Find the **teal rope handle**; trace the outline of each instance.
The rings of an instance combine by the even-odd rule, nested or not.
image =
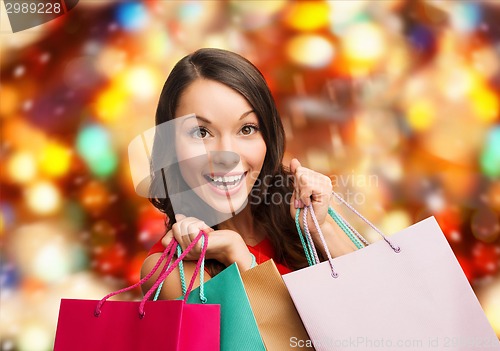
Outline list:
[[[181,286],[183,297],[186,293],[187,289],[185,281],[183,266],[183,261],[181,260],[178,265],[179,269],[179,272],[181,276]],[[154,296],[153,301],[157,301],[164,283],[164,280],[159,286],[156,291]],[[179,257],[182,253],[182,251],[179,244],[177,244],[176,251],[177,257]],[[204,240],[203,236],[200,240]],[[170,267],[170,262],[169,265]]]
[[[200,294],[199,296],[202,303],[206,303],[207,299],[204,295],[204,269],[205,259],[201,263],[199,275],[200,275]],[[184,271],[183,265],[183,261],[181,260],[178,265],[179,269],[180,278],[181,282],[182,296],[185,296],[187,290]],[[164,283],[164,280],[159,286],[152,301],[157,301],[158,298]],[[178,258],[182,254],[182,250],[179,243],[176,248]],[[201,245],[204,246],[204,237],[201,237]]]
[[[342,230],[349,238],[355,245],[358,249],[360,249],[364,247],[363,243],[361,243],[359,239],[355,236],[351,230],[346,224],[342,218],[335,212],[333,208],[329,206],[328,211],[328,213],[330,216]]]
[[[201,263],[199,276],[200,278],[200,283],[199,296],[200,300],[202,303],[206,303],[207,299],[204,294],[204,273],[205,259],[203,259]],[[182,293],[183,297],[186,293],[185,285],[186,286],[184,270],[183,266],[179,265],[179,271],[180,275],[181,285],[183,288]],[[202,245],[203,247],[204,243],[202,240]],[[183,250],[179,248],[180,252]],[[201,239],[204,240],[203,236]]]
[[[300,208],[297,208],[295,216],[295,222],[296,226],[302,246],[304,250],[308,264],[311,266],[315,264],[310,257],[314,257],[313,254],[312,249],[309,242],[304,239],[304,235],[301,230],[300,225],[299,218],[300,212]]]
[[[358,237],[359,233],[354,233],[350,226],[346,222],[330,205],[327,212],[335,222],[354,244],[358,250],[359,249],[364,248],[367,244],[366,240],[361,241]],[[320,262],[315,262],[312,246],[315,243],[311,243],[307,236],[304,235],[300,227],[299,217],[300,211],[299,207],[296,212],[295,218],[295,222],[299,237],[303,247],[309,267]]]

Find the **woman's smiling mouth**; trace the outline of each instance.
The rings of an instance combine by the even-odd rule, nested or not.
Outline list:
[[[231,174],[212,174],[208,175],[207,173],[204,177],[213,190],[217,190],[216,193],[221,193],[225,195],[229,192],[232,193],[236,192],[239,188],[246,176],[247,172],[236,174],[235,173]]]

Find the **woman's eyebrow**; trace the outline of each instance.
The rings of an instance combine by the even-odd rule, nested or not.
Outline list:
[[[252,110],[250,110],[246,112],[245,112],[240,116],[239,120],[240,120],[246,117],[250,114],[254,112],[253,108]]]
[[[201,121],[207,124],[212,124],[212,122],[208,119],[205,117],[198,115],[193,115],[195,116],[189,118],[187,119],[193,118],[195,117],[196,119]],[[239,117],[239,120],[241,120],[248,116],[250,114],[254,112],[254,110],[250,110],[245,112]]]
[[[205,123],[206,124],[211,124],[211,121],[208,119],[202,116],[196,115],[194,114],[190,116],[183,119],[181,123],[181,127],[182,126],[184,125],[186,121],[197,118],[196,119],[201,121]]]

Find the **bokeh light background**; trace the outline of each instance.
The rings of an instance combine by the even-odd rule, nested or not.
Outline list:
[[[499,106],[500,66],[500,1],[302,1],[167,1],[123,2],[80,0],[79,5],[65,16],[32,29],[12,34],[2,3],[0,117],[1,128],[0,273],[0,350],[48,350],[52,348],[60,297],[101,298],[106,293],[137,281],[141,264],[150,246],[162,235],[165,218],[133,190],[127,155],[128,143],[141,132],[153,126],[155,108],[163,83],[174,64],[182,57],[200,47],[218,47],[236,51],[253,61],[263,72],[278,103],[287,134],[286,163],[295,156],[307,166],[331,176],[336,190],[389,234],[431,215],[436,217],[495,330],[500,337],[500,129]],[[137,291],[122,298],[139,298]],[[368,239],[377,239],[368,230]]]

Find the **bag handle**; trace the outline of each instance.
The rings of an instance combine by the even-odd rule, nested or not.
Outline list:
[[[315,265],[315,264],[319,263],[319,261],[315,261],[313,250],[315,250],[315,248],[311,241],[310,242],[309,237],[304,238],[304,236],[300,227],[299,214],[300,216],[300,209],[299,207],[296,211],[295,218],[295,222],[298,234],[309,266]]]
[[[200,274],[199,272],[200,281],[199,298],[203,304],[207,302],[207,299],[204,294],[204,264],[205,262],[204,259],[200,267]],[[181,284],[181,289],[183,297],[187,290],[183,265],[183,261],[180,261],[178,266]],[[158,287],[153,299],[155,302],[158,298],[164,283],[163,280]],[[180,246],[181,245],[177,245],[176,251],[178,256],[182,255],[182,250]]]
[[[359,249],[369,245],[368,241],[358,232],[338,213],[329,205],[328,212],[330,216],[342,230],[350,239],[355,245]]]
[[[110,293],[101,299],[98,303],[94,312],[94,314],[97,318],[101,313],[101,308],[106,300],[114,296],[119,294],[133,289],[143,284],[150,279],[152,275],[156,272],[161,264],[165,259],[168,254],[167,262],[171,260],[173,256],[173,251],[172,249],[175,243],[173,239],[165,249],[153,268],[147,275],[138,282],[128,287]]]
[[[399,253],[401,249],[399,246],[395,245],[388,239],[386,235],[385,235],[373,224],[366,218],[361,214],[352,206],[347,202],[338,194],[334,191],[332,191],[332,194],[338,199],[347,207],[353,212],[367,224],[378,233],[391,248],[395,253]],[[344,222],[348,225],[351,230],[354,230],[350,224],[346,221],[344,219]],[[358,232],[359,237],[361,237],[362,239],[362,237]],[[312,211],[311,214],[313,213]]]
[[[197,236],[180,256],[178,256],[174,263],[164,270],[155,283],[150,289],[144,297],[141,302],[139,309],[141,317],[141,319],[144,315],[144,306],[146,302],[153,293],[158,287],[166,278],[179,264],[184,258],[193,248],[198,242],[198,241],[202,240],[202,250],[198,260],[192,277],[186,293],[184,297],[184,303],[187,303],[187,301],[197,275],[204,260],[206,253],[208,245],[208,235],[201,229]]]
[[[156,272],[163,261],[167,258],[167,262],[171,262],[175,252],[174,246],[178,243],[173,239],[167,246],[151,271],[143,278],[138,282],[128,287],[110,293],[104,297],[98,302],[94,312],[95,317],[99,317],[102,311],[101,309],[104,303],[111,297],[133,289],[145,283]],[[166,265],[156,282],[143,298],[139,307],[139,314],[142,319],[145,315],[144,308],[145,303],[149,298],[151,294],[161,281],[165,279],[170,273],[198,242],[202,236],[205,238],[202,250],[202,254],[200,258],[204,256],[206,252],[207,242],[207,237],[205,231],[201,231],[198,235],[191,243],[181,257],[180,257],[171,265]],[[193,280],[197,273],[197,269],[195,269],[195,273],[190,283],[189,292],[194,282]],[[197,268],[199,268],[200,260],[198,262]]]
[[[319,259],[308,227],[306,217],[303,218],[303,223],[305,234],[305,238],[300,227],[299,218],[300,212],[300,208],[296,210],[295,221],[296,226],[309,266],[311,266],[319,263]],[[330,216],[355,245],[359,249],[369,245],[369,243],[339,214],[329,205],[328,212]]]
[[[339,276],[334,267],[333,263],[333,259],[326,243],[325,239],[314,212],[313,205],[309,205],[304,208],[303,218],[305,225],[307,222],[307,212],[310,211],[316,229],[319,235],[324,248],[327,255],[331,270],[333,279]],[[382,232],[377,229],[377,231],[384,239],[395,253],[399,253],[401,250],[399,246],[395,246]],[[340,198],[342,202],[344,202],[351,210],[356,211],[356,214],[361,217],[366,222],[370,224],[375,228],[377,228],[372,224],[351,206],[347,204],[344,200]],[[303,228],[306,230],[306,227]]]

